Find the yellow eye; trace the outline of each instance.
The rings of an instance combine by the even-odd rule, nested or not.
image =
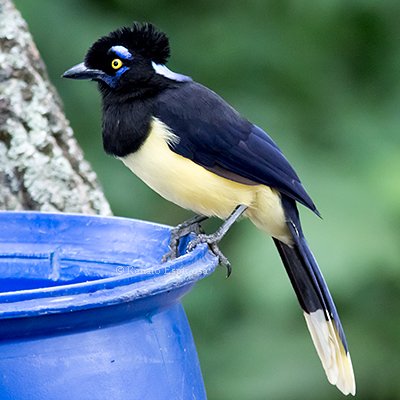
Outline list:
[[[121,68],[121,67],[123,64],[121,60],[117,58],[115,59],[113,59],[111,63],[112,68],[117,70],[117,69]]]

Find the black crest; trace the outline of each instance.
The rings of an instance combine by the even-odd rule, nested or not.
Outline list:
[[[165,64],[170,54],[169,41],[167,36],[151,23],[140,23],[136,22],[130,27],[124,27],[114,31],[108,35],[101,38],[94,43],[89,50],[85,58],[85,62],[87,66],[95,65],[98,58],[103,57],[112,46],[120,45],[158,64]]]

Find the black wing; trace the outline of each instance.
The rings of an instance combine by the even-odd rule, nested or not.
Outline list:
[[[154,116],[158,118],[164,123],[180,138],[179,142],[171,145],[173,151],[220,175],[242,183],[264,184],[276,189],[306,206],[319,215],[313,202],[302,185],[298,176],[278,147],[264,131],[243,118],[219,96],[210,90],[195,82],[188,82],[176,88],[166,90],[158,97],[154,105]]]

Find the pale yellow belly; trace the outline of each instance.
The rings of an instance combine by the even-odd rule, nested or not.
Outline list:
[[[283,241],[290,242],[289,235],[279,195],[268,187],[264,185],[247,185],[235,182],[217,175],[209,171],[195,163],[171,151],[167,143],[178,139],[159,121],[155,118],[152,123],[152,130],[145,142],[138,151],[122,159],[125,165],[150,187],[166,199],[182,207],[193,211],[198,214],[226,219],[238,205],[245,205],[249,207],[245,214],[255,223],[256,226]]]

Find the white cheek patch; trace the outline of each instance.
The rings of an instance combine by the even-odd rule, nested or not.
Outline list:
[[[180,82],[191,81],[193,80],[188,76],[182,74],[176,73],[168,69],[165,65],[159,64],[152,62],[152,65],[156,73],[165,77],[172,80]]]

